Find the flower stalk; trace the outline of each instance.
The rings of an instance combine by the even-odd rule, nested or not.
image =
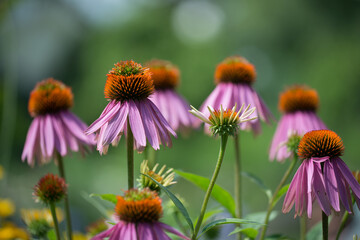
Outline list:
[[[328,217],[325,212],[322,212],[322,228],[323,236],[323,240],[328,240]]]
[[[71,219],[70,206],[68,198],[68,194],[67,193],[64,197],[64,203],[66,219],[67,227],[67,231],[68,239],[71,240],[72,240],[72,223]],[[62,156],[57,152],[57,158],[58,166],[60,177],[64,179],[66,182],[63,160]]]
[[[225,134],[221,136],[220,149],[218,158],[216,166],[214,172],[207,190],[204,198],[199,217],[197,223],[195,227],[195,230],[192,237],[192,240],[196,240],[205,214],[208,202],[210,197],[217,178],[222,164],[226,148],[227,140],[228,140],[228,136],[229,135]]]
[[[270,215],[272,211],[275,206],[275,201],[278,194],[281,188],[283,187],[287,180],[289,176],[293,170],[296,164],[298,159],[296,154],[295,153],[292,161],[289,167],[285,173],[279,184],[274,192],[272,197],[269,203],[267,212],[264,223],[264,226],[261,233],[260,240],[263,240],[265,237],[269,221]]]
[[[235,190],[234,188],[235,206],[235,214],[237,218],[242,218],[242,186],[241,173],[242,169],[241,162],[239,140],[239,134],[238,134],[234,136],[235,152],[235,173],[234,184]],[[239,240],[243,239],[242,238],[241,233],[238,233],[237,238]],[[240,225],[237,226],[240,227]]]
[[[60,240],[61,239],[60,236],[59,226],[56,214],[56,209],[55,204],[56,203],[52,202],[50,203],[49,204],[49,205],[51,212],[54,224],[55,231],[57,240]]]
[[[128,177],[128,188],[129,190],[133,188],[134,188],[134,143],[133,134],[130,127],[130,121],[128,117],[127,122],[127,159]]]

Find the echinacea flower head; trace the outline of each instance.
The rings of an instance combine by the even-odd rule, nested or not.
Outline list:
[[[176,92],[176,88],[180,81],[180,72],[178,68],[174,65],[168,61],[155,59],[146,63],[146,65],[149,69],[152,74],[152,79],[154,83],[155,91],[150,97],[150,98],[159,109],[172,128],[176,131],[181,130],[185,131],[190,128],[195,126],[195,119],[188,111],[190,108],[188,102],[181,96]]]
[[[244,122],[251,121],[258,117],[251,117],[251,116],[255,110],[255,107],[251,108],[249,104],[243,112],[244,105],[243,104],[239,111],[236,112],[237,104],[230,109],[223,109],[221,104],[219,109],[215,110],[210,106],[208,106],[209,118],[203,113],[199,111],[192,106],[190,111],[194,116],[198,118],[206,124],[209,125],[210,130],[214,136],[220,135],[221,136],[226,134],[229,135],[235,135],[240,127],[240,124]],[[243,113],[240,115],[241,112]]]
[[[280,94],[279,107],[280,110],[283,114],[279,122],[270,147],[270,160],[276,159],[277,161],[282,162],[292,154],[283,143],[287,143],[289,140],[289,132],[302,136],[306,133],[313,130],[328,129],[317,115],[316,112],[319,105],[319,99],[317,91],[306,86],[296,85],[287,89],[287,90]]]
[[[39,164],[43,164],[48,162],[59,154],[63,156],[67,155],[71,150],[75,152],[80,151],[83,153],[94,144],[93,136],[85,136],[84,131],[88,126],[68,110],[73,104],[73,96],[70,88],[59,81],[49,78],[37,84],[35,88],[30,95],[28,109],[31,116],[34,117],[27,134],[26,140],[22,155],[22,161],[26,160],[30,166],[34,166],[36,158]]]
[[[231,109],[236,103],[240,105],[250,105],[257,108],[251,115],[252,121],[248,121],[240,124],[240,130],[252,130],[255,134],[259,134],[261,131],[260,119],[270,124],[270,119],[273,118],[270,112],[263,101],[258,95],[253,88],[252,85],[255,81],[256,77],[255,67],[244,58],[239,56],[233,56],[227,58],[216,67],[215,76],[215,84],[217,85],[215,89],[203,103],[200,109],[201,112],[205,112],[208,105],[215,109],[220,109],[220,104],[226,109]],[[207,128],[205,128],[206,132]]]
[[[351,191],[360,209],[360,186],[347,166],[340,157],[343,155],[344,147],[342,140],[336,133],[330,130],[314,130],[305,134],[300,143],[298,149],[298,156],[303,161],[292,180],[284,200],[282,211],[287,214],[295,203],[295,217],[306,212],[309,219],[312,215],[312,204],[313,200],[317,200],[322,210],[327,215],[331,215],[331,208],[336,212],[340,212],[340,202],[349,213],[352,213],[352,206]]]
[[[176,134],[162,115],[154,103],[150,101],[148,97],[153,93],[154,89],[153,81],[151,77],[151,73],[148,68],[144,68],[139,64],[131,60],[132,61],[123,61],[115,64],[114,68],[108,73],[104,91],[105,97],[110,101],[98,119],[86,130],[86,134],[96,133],[97,149],[101,154],[106,153],[110,144],[116,145],[123,134],[127,135],[127,123],[129,122],[130,128],[134,137],[134,146],[138,151],[142,151],[146,145],[147,140],[154,149],[160,149],[160,144],[164,144],[170,147],[172,143],[170,135],[176,136]]]
[[[153,191],[155,191],[159,193],[161,189],[160,188],[155,182],[146,176],[143,175],[147,175],[151,177],[166,187],[172,185],[176,183],[176,181],[174,181],[175,174],[172,168],[166,170],[166,165],[164,165],[158,170],[159,166],[158,162],[151,170],[148,165],[148,160],[145,160],[141,163],[140,168],[140,173],[142,174],[138,180],[140,187],[144,189],[148,188]]]
[[[15,206],[11,200],[9,199],[4,199],[0,198],[0,218],[5,218],[10,216],[14,214],[15,210]]]
[[[57,175],[54,175],[50,173],[40,179],[36,186],[34,188],[34,195],[36,199],[46,204],[55,203],[60,201],[67,193],[67,185],[65,182],[65,180]]]
[[[157,193],[148,189],[144,189],[140,190],[136,189],[131,189],[126,191],[123,196],[117,196],[118,201],[115,208],[115,213],[118,218],[116,225],[92,238],[95,240],[99,240],[108,237],[115,240],[125,239],[130,240],[140,240],[144,239],[153,240],[168,240],[170,239],[165,232],[166,231],[175,235],[183,239],[189,239],[173,228],[159,221],[162,215],[163,211],[160,198]]]

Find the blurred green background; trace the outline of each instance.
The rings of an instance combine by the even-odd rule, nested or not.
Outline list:
[[[206,1],[156,0],[53,0],[1,0],[0,5],[0,52],[0,142],[0,163],[5,168],[6,176],[0,183],[0,197],[10,197],[15,201],[17,208],[41,207],[32,199],[32,188],[45,173],[58,171],[53,163],[43,166],[31,168],[20,159],[28,127],[32,120],[27,111],[28,97],[36,82],[49,77],[54,77],[72,87],[75,102],[72,111],[89,124],[97,118],[107,103],[102,94],[107,74],[115,62],[131,59],[143,63],[153,58],[170,60],[181,69],[181,83],[178,90],[191,104],[198,107],[214,88],[213,76],[216,65],[226,57],[235,54],[244,56],[256,66],[258,76],[254,87],[276,117],[281,118],[277,107],[278,95],[288,84],[306,84],[318,91],[321,104],[318,114],[329,128],[337,132],[343,139],[346,149],[344,159],[351,169],[360,169],[359,155],[360,115],[359,107],[360,71],[360,0],[274,1],[240,0]],[[75,230],[84,231],[86,226],[100,217],[100,213],[81,197],[80,193],[119,193],[126,188],[126,172],[125,147],[123,139],[117,148],[111,147],[107,155],[101,157],[95,150],[84,159],[78,153],[64,159],[68,180]],[[186,137],[178,136],[171,149],[163,148],[158,154],[158,161],[173,168],[210,177],[217,158],[219,139],[210,138],[198,130]],[[274,189],[288,165],[268,161],[268,151],[276,126],[274,122],[271,126],[263,125],[263,133],[256,138],[250,133],[240,133],[241,151],[244,169],[262,178],[267,185]],[[189,204],[191,217],[197,217],[204,193],[186,181],[178,178],[178,184],[171,189],[182,196]],[[244,180],[245,213],[266,211],[267,197],[250,181]],[[269,228],[269,233],[282,232],[296,238],[298,231],[298,219],[293,220],[293,212],[286,215],[280,214]],[[233,142],[230,140],[218,183],[233,193]],[[140,165],[143,155],[136,155],[136,166]],[[19,221],[19,215],[13,219]]]

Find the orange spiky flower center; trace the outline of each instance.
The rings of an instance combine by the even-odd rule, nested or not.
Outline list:
[[[66,110],[70,108],[73,104],[73,95],[70,87],[68,87],[63,83],[52,78],[47,79],[42,81],[37,84],[35,88],[31,93],[28,105],[28,110],[31,116],[35,117],[39,115],[42,115],[50,113],[55,113],[62,110]]]
[[[174,89],[179,83],[179,77],[180,73],[178,68],[169,62],[168,61],[160,60],[155,60],[157,59],[149,61],[145,66],[149,67],[150,71],[152,74],[152,78],[154,82],[155,90]]]
[[[319,103],[319,99],[318,96],[317,91],[309,88],[305,86],[293,86],[284,92],[280,95],[279,106],[280,111],[284,112],[285,113],[289,113],[299,111],[316,111],[318,107]]]
[[[67,186],[64,179],[56,175],[51,174],[49,173],[40,179],[34,189],[34,195],[40,200],[45,203],[54,203],[60,201],[65,195],[67,191]]]
[[[153,81],[151,78],[151,73],[148,68],[144,68],[139,64],[131,60],[129,61],[122,61],[114,65],[116,66],[112,68],[107,75],[104,93],[106,98],[112,100],[122,101],[135,100],[142,100],[146,98],[153,93],[154,89]]]
[[[233,56],[225,59],[224,61],[217,65],[215,73],[215,83],[218,84],[222,82],[225,83],[229,82],[232,83],[238,83],[251,84],[255,82],[256,74],[254,65],[250,64],[245,58],[238,56]]]
[[[325,157],[327,156],[331,157],[342,156],[344,151],[344,146],[341,138],[334,132],[330,130],[315,130],[309,132],[304,135],[299,144],[298,149],[298,154],[301,159],[308,159],[314,157]]]
[[[142,190],[135,189],[131,189],[125,192],[124,196],[117,196],[118,201],[115,208],[115,212],[122,221],[129,222],[154,222],[159,220],[162,215],[162,208],[161,203],[162,203],[161,199],[157,194],[157,193],[146,188]]]

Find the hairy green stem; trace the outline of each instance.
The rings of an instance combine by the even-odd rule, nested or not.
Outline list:
[[[306,216],[302,216],[301,218],[300,216],[300,240],[306,240],[307,224],[306,220],[307,222],[307,220]]]
[[[206,211],[207,205],[217,178],[219,173],[224,156],[227,142],[228,136],[227,134],[221,136],[220,150],[216,166],[212,177],[205,195],[201,209],[199,217],[197,223],[195,227],[195,230],[192,237],[192,240],[196,240]]]
[[[72,223],[71,218],[70,207],[68,197],[68,192],[64,197],[64,201],[65,213],[66,217],[67,229],[68,239],[71,240],[72,240]],[[65,172],[64,167],[63,160],[62,156],[58,153],[57,154],[57,159],[60,176],[64,179],[67,184],[67,182],[65,176]]]
[[[297,155],[294,155],[294,158],[289,167],[285,173],[279,184],[273,194],[268,206],[268,208],[264,223],[265,224],[263,228],[261,233],[260,240],[263,240],[265,237],[271,212],[275,206],[274,202],[276,199],[278,193],[282,187],[283,187],[292,171],[294,168],[297,162]]]
[[[242,168],[241,164],[239,140],[239,134],[238,134],[234,136],[235,152],[235,171],[234,184],[235,210],[235,216],[238,218],[242,218],[242,185],[241,174]],[[243,239],[241,233],[238,233],[236,237],[239,240]],[[239,223],[238,227],[241,227]]]
[[[58,240],[62,239],[60,238],[60,234],[58,222],[57,218],[56,213],[55,203],[51,203],[49,204],[53,220],[54,224],[55,231],[57,240]]]
[[[127,120],[127,159],[128,177],[128,189],[130,189],[134,188],[134,141],[133,134],[130,127],[129,117]]]
[[[322,214],[322,228],[323,236],[323,240],[328,240],[328,217],[323,211]]]

